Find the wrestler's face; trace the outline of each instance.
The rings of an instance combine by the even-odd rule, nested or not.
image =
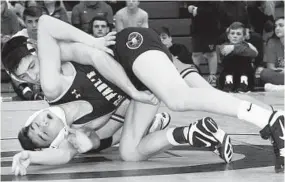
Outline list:
[[[23,80],[27,82],[39,85],[40,83],[40,74],[39,61],[37,56],[35,55],[29,55],[21,59],[18,67],[14,72],[15,75],[21,80]]]
[[[28,134],[28,137],[39,147],[48,147],[57,136],[61,130],[64,126],[64,125],[60,118],[58,117],[53,113],[49,110],[45,110],[38,114],[38,115],[32,122],[29,127],[30,127]]]
[[[285,19],[281,18],[276,21],[275,22],[275,33],[278,38],[283,38],[284,36],[284,20]]]
[[[106,36],[109,31],[109,28],[106,21],[96,20],[93,23],[93,36],[97,38],[101,37]]]
[[[244,30],[243,28],[239,28],[237,29],[230,29],[228,34],[228,38],[229,40],[232,44],[236,44],[240,43],[245,40]]]

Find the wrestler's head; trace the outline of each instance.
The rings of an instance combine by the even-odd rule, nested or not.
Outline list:
[[[49,147],[56,138],[65,125],[65,114],[63,110],[59,107],[52,107],[38,111],[28,118],[25,125],[20,131],[18,135],[18,138],[22,147],[26,150],[33,150],[41,148],[45,148]]]
[[[29,41],[27,37],[22,36],[18,36],[11,39],[5,44],[2,50],[1,59],[5,69],[10,75],[10,76],[19,81],[32,83],[35,84],[40,84],[39,63],[38,57],[36,53],[36,45],[35,45],[30,42]]]

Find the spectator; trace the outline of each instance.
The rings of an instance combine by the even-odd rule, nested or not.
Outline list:
[[[50,0],[46,0],[39,2],[39,4],[43,10],[43,14],[46,14],[52,16],[65,22],[69,22],[68,21],[67,13],[65,9],[61,4],[61,1]]]
[[[247,92],[253,85],[253,81],[254,71],[252,65],[252,59],[256,57],[258,53],[256,49],[252,44],[245,42],[246,32],[245,26],[239,22],[235,22],[231,24],[226,33],[228,37],[228,42],[222,45],[220,49],[222,55],[224,56],[222,60],[223,65],[224,69],[221,75],[221,79],[222,83],[224,78],[223,90],[227,92],[237,91],[238,92]]]
[[[166,27],[162,27],[158,29],[156,29],[156,31],[159,35],[162,42],[169,50],[173,56],[177,57],[177,59],[186,64],[193,64],[192,56],[190,52],[188,50],[186,46],[182,44],[173,44],[172,39],[172,37],[168,28]]]
[[[72,16],[71,21],[74,26],[88,33],[90,21],[96,16],[104,16],[107,18],[108,22],[113,23],[113,13],[112,9],[109,5],[102,1],[83,1],[85,2],[81,2],[75,6],[74,7],[72,11]]]
[[[19,31],[20,27],[17,16],[13,11],[8,9],[8,5],[6,1],[1,1],[1,46],[9,40],[12,35]]]
[[[137,0],[129,0],[127,1],[126,2],[126,7],[123,8],[116,13],[115,17],[116,23],[115,22],[116,27],[116,31],[118,32],[127,27],[143,27],[148,28],[148,13],[137,6],[139,6],[139,1]]]
[[[17,32],[14,36],[22,36],[29,37],[29,39],[31,39],[35,42],[37,39],[37,35],[38,21],[40,17],[43,13],[41,8],[36,6],[33,6],[26,8],[23,13],[23,19],[26,26],[26,28],[21,30],[22,31]]]
[[[267,68],[261,69],[261,73],[260,75],[262,80],[266,83],[270,83],[276,85],[284,85],[284,17],[281,17],[276,19],[275,24],[275,28],[274,35],[269,40],[267,43],[265,50],[264,61],[266,64]]]
[[[201,1],[197,2],[189,2],[192,4],[188,6],[188,10],[192,15],[192,23],[191,27],[192,39],[192,43],[193,51],[192,58],[194,62],[198,68],[202,60],[206,59],[209,67],[209,72],[208,81],[214,88],[216,85],[216,76],[218,64],[217,57],[216,48],[217,40],[219,36],[219,32],[218,21],[219,20],[217,6],[217,2],[206,2]]]
[[[90,34],[97,38],[105,36],[109,33],[110,29],[110,25],[107,20],[106,17],[102,16],[97,16],[95,17],[91,20],[89,30],[89,34]]]

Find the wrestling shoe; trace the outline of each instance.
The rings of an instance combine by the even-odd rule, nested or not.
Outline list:
[[[152,132],[165,129],[169,124],[171,120],[171,118],[170,114],[166,112],[164,112],[156,114],[149,128],[148,133],[152,133]]]
[[[210,150],[217,154],[222,159],[226,162],[224,163],[230,163],[232,159],[233,153],[233,149],[229,135],[227,135],[224,131],[219,128],[218,128],[217,124],[213,119],[209,117],[205,117],[205,118],[199,120],[189,125],[189,129],[187,137],[187,142],[188,140],[189,144],[195,147],[205,147],[210,148]]]
[[[278,111],[274,111],[270,117],[268,125],[260,131],[261,137],[264,139],[271,139],[271,141],[275,155],[275,173],[284,172],[284,159],[285,155],[284,142],[285,138],[284,119],[284,112]]]
[[[245,93],[249,92],[249,88],[248,84],[244,83],[246,82],[241,82],[238,88],[237,87],[237,92],[241,93]]]
[[[223,90],[225,92],[232,92],[234,88],[233,82],[232,84],[231,82],[229,83],[225,82]]]

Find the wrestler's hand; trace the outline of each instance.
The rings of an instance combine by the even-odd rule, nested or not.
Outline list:
[[[70,144],[80,153],[84,153],[92,149],[93,147],[92,141],[91,141],[89,137],[90,133],[83,129],[74,129],[68,128],[69,134],[67,135],[67,139]]]
[[[16,176],[19,175],[26,175],[27,171],[27,167],[28,167],[30,163],[30,159],[29,152],[27,151],[23,151],[17,154],[13,157],[12,170],[12,171]]]
[[[132,99],[133,99],[140,102],[149,104],[156,105],[159,103],[159,99],[158,101],[157,97],[153,96],[155,95],[153,94],[148,91],[138,91],[134,93],[133,93],[132,97],[131,95]]]
[[[114,55],[113,51],[108,46],[114,45],[116,42],[115,43],[116,36],[116,32],[111,32],[106,35],[106,36],[95,39],[99,42],[94,43],[93,46],[94,47],[108,53],[112,55]]]
[[[225,56],[226,56],[231,53],[234,49],[234,45],[225,45],[221,46],[221,54]]]

